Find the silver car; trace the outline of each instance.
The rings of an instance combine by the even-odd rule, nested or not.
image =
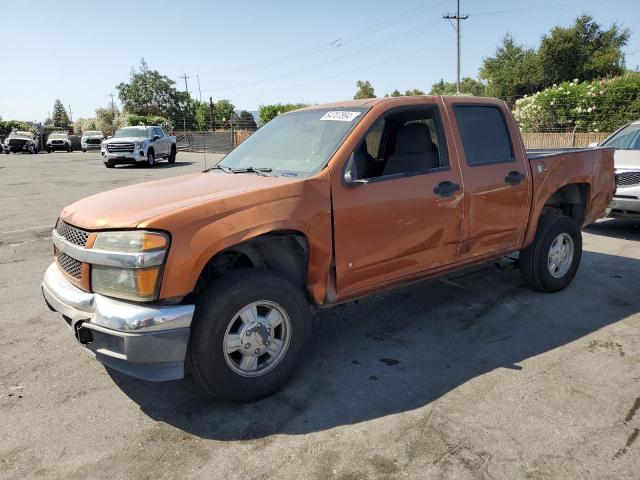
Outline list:
[[[614,217],[640,218],[640,121],[636,121],[626,125],[615,132],[600,145],[616,148],[615,157],[616,191],[610,206],[611,210],[609,216]]]

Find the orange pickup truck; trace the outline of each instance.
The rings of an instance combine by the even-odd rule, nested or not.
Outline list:
[[[56,261],[46,271],[41,289],[50,308],[62,314],[78,341],[104,365],[145,380],[181,379],[188,370],[212,395],[231,400],[248,401],[272,394],[292,375],[311,338],[310,312],[375,292],[519,252],[519,267],[527,284],[543,293],[564,289],[576,274],[581,258],[581,227],[603,216],[614,194],[613,149],[598,148],[528,156],[510,111],[503,102],[489,98],[420,96],[352,101],[315,106],[284,114],[264,126],[212,168],[203,172],[121,188],[83,199],[63,209],[52,234]]]

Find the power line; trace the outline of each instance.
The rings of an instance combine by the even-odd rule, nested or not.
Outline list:
[[[444,15],[443,18],[449,21],[456,20],[456,24],[455,28],[457,39],[457,66],[456,89],[456,93],[459,94],[460,92],[461,63],[461,38],[460,21],[468,19],[468,15],[460,15],[460,0],[457,0],[457,10],[455,15],[451,14]]]

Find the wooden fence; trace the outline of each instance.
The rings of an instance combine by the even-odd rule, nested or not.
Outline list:
[[[524,133],[522,134],[526,149],[564,148],[573,147],[586,147],[591,143],[599,143],[605,140],[610,135],[607,133],[574,133],[569,132],[565,133]]]
[[[567,132],[563,133],[524,133],[522,134],[526,149],[567,148],[573,147],[580,148],[586,147],[592,143],[599,143],[605,140],[611,134],[602,132],[590,133],[576,133]],[[254,131],[252,130],[225,130],[227,131],[204,132],[174,131],[174,135],[178,136],[184,143],[183,148],[189,150],[197,147],[194,143],[203,143],[206,136],[206,142],[213,145],[217,143],[207,137],[213,137],[220,138],[225,137],[229,139],[229,146],[223,145],[218,145],[218,150],[229,150],[245,141]],[[194,137],[198,137],[197,141],[191,140]]]

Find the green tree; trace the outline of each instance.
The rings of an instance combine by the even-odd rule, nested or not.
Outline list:
[[[354,99],[360,99],[375,98],[374,89],[369,81],[356,81],[357,90],[355,96],[354,94]]]
[[[479,77],[487,81],[486,94],[500,98],[513,105],[516,99],[539,90],[542,84],[541,73],[539,58],[535,50],[516,43],[511,35],[507,34],[503,39],[494,56],[484,58]]]
[[[609,29],[605,30],[590,15],[582,15],[576,19],[574,25],[567,27],[556,26],[550,33],[542,38],[541,44],[538,52],[540,60],[541,72],[545,87],[565,81],[580,80],[590,80],[621,75],[625,71],[623,47],[628,44],[630,37],[630,29],[620,28],[615,22]]]
[[[112,135],[118,127],[118,119],[120,115],[119,110],[115,107],[107,106],[109,107],[100,107],[95,110],[96,118],[96,127],[106,135]]]
[[[402,93],[397,89],[390,93],[392,94],[388,94],[388,96],[393,97],[398,97],[402,96]]]
[[[419,89],[413,89],[409,90],[406,90],[404,95],[407,96],[417,96],[426,95],[424,94],[426,93]]]
[[[214,103],[215,113],[215,121],[217,126],[225,128],[234,123],[235,117],[235,107],[231,101],[227,99],[222,99]]]
[[[0,135],[8,135],[12,130],[26,131],[37,132],[34,126],[28,123],[22,121],[10,120],[4,121],[0,120]]]
[[[70,123],[69,117],[63,104],[60,99],[56,99],[54,103],[53,108],[52,121],[54,126],[57,127],[66,129]]]
[[[243,129],[254,129],[258,127],[253,116],[251,113],[245,110],[241,110],[239,114],[238,124],[238,128]]]
[[[486,92],[486,86],[478,80],[468,77],[464,77],[461,82],[460,87],[460,93],[464,95],[485,96]],[[431,86],[430,95],[456,95],[456,82],[446,82],[442,79]]]
[[[129,83],[121,83],[116,86],[120,100],[126,112],[141,115],[155,115],[173,118],[183,116],[190,102],[190,97],[186,92],[178,91],[174,86],[176,82],[155,70],[151,70],[143,58],[138,71],[132,69]]]
[[[309,105],[303,103],[293,104],[278,104],[264,105],[260,105],[259,110],[260,125],[264,125],[280,114],[305,107]]]

